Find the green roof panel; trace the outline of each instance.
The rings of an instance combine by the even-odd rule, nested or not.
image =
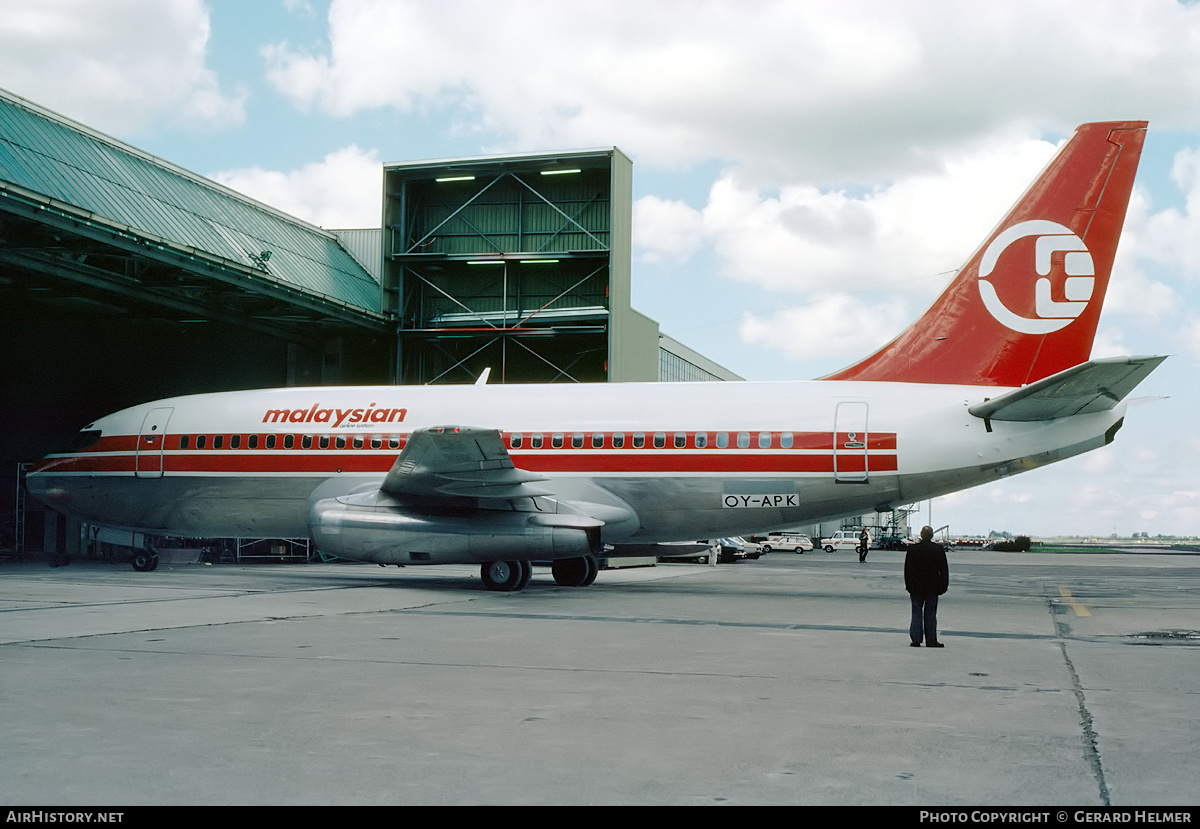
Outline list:
[[[250,199],[230,189],[73,122],[0,89],[0,190],[15,192],[18,188],[91,214],[99,224],[123,226],[125,231],[185,251],[198,250],[256,279],[379,319],[380,315],[380,285],[344,249],[333,234]],[[271,252],[264,263],[263,251]]]

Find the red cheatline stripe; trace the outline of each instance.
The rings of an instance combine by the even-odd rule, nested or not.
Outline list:
[[[784,450],[756,453],[721,451],[701,453],[646,450],[617,453],[577,453],[562,450],[554,452],[517,453],[513,462],[520,468],[535,472],[582,474],[595,473],[833,473],[834,454],[789,453]],[[332,475],[338,472],[361,472],[387,474],[395,459],[383,453],[305,453],[284,451],[266,452],[200,452],[162,455],[163,469],[167,474],[232,473],[236,474],[301,473]],[[40,472],[134,472],[135,455],[130,454],[55,459],[38,468]],[[871,454],[870,472],[897,471],[897,458],[891,454]],[[838,455],[839,472],[863,471],[864,456],[860,453]],[[157,469],[157,457],[142,458],[142,471]]]

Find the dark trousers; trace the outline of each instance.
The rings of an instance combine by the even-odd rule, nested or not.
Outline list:
[[[912,606],[912,615],[910,627],[910,637],[912,642],[920,644],[923,638],[926,644],[937,642],[937,616],[938,598],[937,594],[924,595],[910,594]]]

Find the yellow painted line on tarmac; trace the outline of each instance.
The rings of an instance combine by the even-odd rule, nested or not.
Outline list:
[[[1059,586],[1059,591],[1066,604],[1070,606],[1078,617],[1090,617],[1091,615],[1087,608],[1075,600],[1069,589],[1064,586]]]

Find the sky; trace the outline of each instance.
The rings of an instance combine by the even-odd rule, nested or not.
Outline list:
[[[1148,119],[1150,128],[1093,355],[1166,354],[1171,358],[1142,384],[1115,444],[1059,464],[919,505],[922,518],[959,534],[1200,535],[1200,389],[1194,381],[1200,361],[1200,3],[1169,0],[1015,0],[986,4],[939,1],[610,0],[603,4],[549,0],[0,0],[0,87],[313,223],[330,228],[379,227],[382,163],[485,154],[618,147],[634,160],[633,304],[674,337],[750,380],[810,379],[842,368],[890,340],[924,311],[1075,127],[1084,121]]]

